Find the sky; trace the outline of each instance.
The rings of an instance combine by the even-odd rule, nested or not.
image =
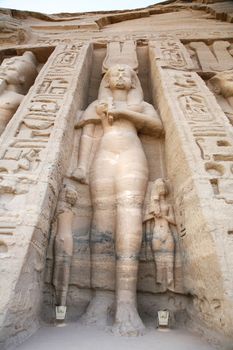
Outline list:
[[[91,11],[110,10],[133,9],[143,7],[145,7],[164,1],[160,0],[99,0],[0,0],[0,7],[7,8],[24,10],[28,10],[45,13],[73,12],[82,12]]]

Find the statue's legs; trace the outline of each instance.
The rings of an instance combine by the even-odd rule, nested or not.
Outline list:
[[[85,323],[106,326],[108,322],[108,318],[113,306],[114,301],[115,279],[115,260],[114,243],[115,221],[116,212],[115,209],[115,193],[114,180],[115,166],[116,162],[112,161],[114,155],[110,152],[102,152],[95,161],[94,165],[91,172],[91,194],[93,206],[93,216],[90,241],[91,255],[91,285],[94,295],[89,305],[85,314],[82,318]]]
[[[153,236],[152,243],[152,248],[154,256],[154,259],[156,267],[156,282],[162,285],[165,290],[174,283],[174,251],[175,247],[174,240],[172,234],[169,229],[166,233],[164,238],[161,236],[157,238],[156,232]],[[155,229],[156,230],[156,226]]]
[[[115,241],[116,257],[116,309],[115,322],[113,328],[114,333],[122,335],[138,335],[143,332],[144,326],[138,314],[137,307],[137,298],[136,294],[139,256],[142,238],[142,206],[144,199],[148,177],[147,163],[144,155],[140,149],[133,152],[124,152],[118,164],[116,176],[117,210],[116,219],[116,237]]]

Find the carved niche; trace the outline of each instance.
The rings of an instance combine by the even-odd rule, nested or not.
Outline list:
[[[48,268],[48,282],[52,280],[56,291],[62,289],[63,280],[65,284],[65,292],[67,296],[67,282],[70,286],[67,298],[57,298],[57,306],[67,304],[69,318],[69,304],[72,308],[73,299],[79,288],[91,288],[93,294],[83,318],[87,323],[98,323],[100,318],[106,326],[110,314],[115,308],[113,332],[123,335],[136,335],[142,333],[144,327],[137,310],[137,290],[153,292],[164,292],[168,290],[176,290],[176,278],[175,247],[177,239],[171,225],[175,226],[175,220],[170,203],[171,197],[162,198],[162,194],[158,193],[157,206],[159,213],[150,212],[151,227],[155,238],[159,222],[163,220],[164,228],[170,239],[170,252],[160,264],[160,247],[156,250],[154,246],[155,239],[145,230],[144,217],[148,209],[147,202],[152,201],[154,191],[152,184],[156,187],[159,181],[165,185],[164,191],[169,195],[167,185],[160,179],[165,173],[165,166],[163,156],[163,127],[160,119],[150,100],[144,101],[140,79],[140,63],[137,58],[135,42],[130,41],[125,43],[109,43],[107,54],[102,66],[97,67],[105,73],[100,83],[96,100],[92,101],[82,113],[78,112],[77,117],[74,145],[66,182],[71,183],[77,194],[77,201],[73,208],[65,211],[70,218],[69,225],[72,231],[69,235],[73,244],[71,265],[64,261],[63,271],[67,270],[63,278],[52,278],[56,273],[56,268],[52,271],[60,254],[57,248],[57,238],[61,228],[59,209],[55,215],[56,228],[51,241],[48,260],[54,259],[54,263]],[[150,250],[150,254],[144,255],[145,248]],[[163,219],[155,219],[156,215]]]

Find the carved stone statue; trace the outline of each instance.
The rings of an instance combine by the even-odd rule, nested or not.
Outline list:
[[[136,290],[138,267],[138,259],[142,238],[142,209],[148,178],[148,170],[147,161],[139,138],[137,134],[139,132],[159,137],[163,130],[161,122],[153,106],[143,100],[143,92],[138,78],[134,70],[127,65],[122,64],[111,67],[104,76],[100,85],[98,99],[89,105],[78,127],[83,127],[80,148],[78,167],[72,176],[84,183],[90,183],[91,196],[94,209],[91,234],[92,284],[93,290],[98,284],[95,262],[98,257],[98,251],[96,243],[100,238],[100,233],[110,232],[115,242],[115,256],[116,260],[115,273],[112,278],[115,282],[116,308],[113,332],[123,335],[135,335],[140,334],[144,327],[137,310]],[[93,140],[95,124],[102,124],[103,134],[88,176],[88,167]],[[100,317],[95,308],[98,303],[98,289],[86,312],[97,318]]]
[[[58,202],[57,213],[57,231],[55,239],[54,252],[55,260],[54,265],[53,280],[53,284],[55,288],[56,294],[56,304],[59,306],[66,306],[66,302],[68,290],[69,281],[70,277],[70,271],[71,261],[73,253],[73,240],[72,231],[73,211],[72,209],[76,202],[77,198],[77,193],[73,187],[69,185],[63,185],[63,189],[61,191]]]
[[[223,110],[226,114],[231,124],[233,125],[233,72],[231,69],[230,71],[226,71],[218,73],[208,81],[211,85],[213,91],[216,95],[218,101]]]
[[[18,56],[10,58],[4,59],[0,67],[0,133],[1,135],[6,126],[16,111],[22,100],[25,94],[26,94],[33,83],[38,73],[37,70],[37,61],[35,56],[32,52],[26,51],[22,56]]]
[[[154,223],[152,231],[152,249],[155,263],[156,267],[156,282],[162,285],[163,289],[165,290],[170,287],[171,287],[174,281],[174,258],[175,244],[173,234],[171,230],[170,225],[176,225],[172,206],[168,203],[166,197],[168,193],[167,187],[164,179],[160,178],[154,181],[152,190],[151,195],[150,203],[149,214],[145,219],[145,221],[152,219]]]

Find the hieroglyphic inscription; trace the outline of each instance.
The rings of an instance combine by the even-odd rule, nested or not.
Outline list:
[[[0,260],[2,256],[3,259],[6,253],[7,254],[9,250],[9,247],[13,246],[15,243],[15,238],[16,226],[19,221],[17,215],[9,216],[5,211],[4,215],[5,214],[4,216],[1,210],[0,211]]]
[[[233,199],[233,191],[229,191],[229,181],[233,182],[232,176],[233,152],[233,148],[232,135],[226,117],[219,107],[216,101],[206,87],[203,81],[194,72],[181,72],[169,70],[168,72],[173,96],[178,102],[179,106],[192,134],[199,149],[201,158],[204,162],[204,168],[210,179],[210,183],[213,189],[214,194],[222,195],[229,200]]]
[[[38,295],[42,284],[43,271],[50,224],[56,199],[56,191],[59,186],[59,178],[62,174],[62,166],[64,148],[62,148],[67,130],[67,125],[72,129],[72,123],[75,112],[74,100],[78,93],[78,87],[80,83],[80,77],[84,75],[83,68],[89,44],[84,47],[78,45],[62,45],[56,48],[41,71],[29,93],[25,97],[14,116],[6,128],[0,140],[0,260],[1,272],[8,278],[3,287],[13,293],[1,293],[0,314],[8,311],[10,320],[14,316],[14,325],[18,322],[15,318],[22,320],[21,316],[22,312],[27,324],[33,323],[38,314],[40,299]],[[0,318],[1,329],[3,323],[6,322],[4,318]],[[30,286],[30,293],[26,292]]]
[[[43,160],[48,142],[54,127],[54,124],[61,109],[64,104],[64,100],[69,90],[69,86],[77,68],[78,59],[82,44],[74,45],[63,45],[55,50],[49,60],[48,67],[44,67],[35,86],[25,102],[25,107],[21,116],[18,120],[18,125],[8,137],[7,147],[3,148],[0,155],[0,171],[2,177],[5,174],[23,175],[25,177],[35,176],[39,172],[40,165]]]
[[[159,60],[161,67],[176,69],[189,70],[194,68],[192,61],[186,49],[182,43],[180,41],[176,40],[161,40],[150,42],[150,47],[153,47],[155,50],[155,58]]]
[[[59,38],[56,32],[53,36],[53,33],[38,35],[38,44],[53,46],[59,45],[60,43],[64,43],[68,44],[80,42],[81,39],[83,42],[91,40],[95,42],[101,41],[106,43],[116,41],[124,42],[126,40],[144,41],[155,40],[189,40],[206,40],[219,38],[224,40],[231,39],[233,35],[233,31],[228,31],[228,29],[219,31],[218,32],[214,26],[206,29],[205,31],[201,30],[196,30],[193,28],[190,30],[184,29],[180,30],[168,29],[165,31],[158,30],[157,32],[155,27],[152,31],[148,31],[148,28],[146,28],[146,32],[140,31],[135,31],[133,32],[127,31],[122,34],[117,33],[111,34],[101,31],[92,32],[82,31],[77,31],[73,30],[59,33]]]

